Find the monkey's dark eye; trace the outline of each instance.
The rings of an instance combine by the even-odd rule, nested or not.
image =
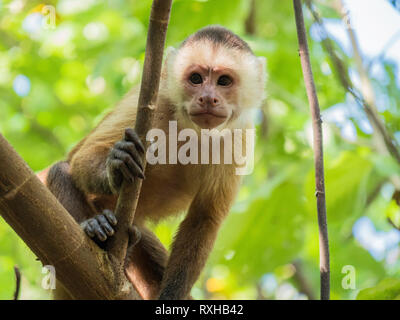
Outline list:
[[[233,82],[232,78],[226,75],[222,75],[224,76],[219,77],[218,82],[217,80],[218,85],[223,86],[228,86]]]
[[[200,74],[196,73],[193,73],[190,77],[190,81],[194,84],[200,84],[204,81],[203,80]]]

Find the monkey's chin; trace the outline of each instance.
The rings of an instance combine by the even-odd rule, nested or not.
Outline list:
[[[193,122],[194,123],[202,129],[212,129],[217,127],[224,123],[226,121],[227,117],[217,116],[208,113],[204,113],[204,114],[191,115],[190,117]]]

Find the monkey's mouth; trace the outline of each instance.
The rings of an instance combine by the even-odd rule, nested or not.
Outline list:
[[[192,117],[201,116],[211,116],[219,118],[223,118],[225,119],[228,117],[224,114],[220,114],[207,110],[208,111],[194,112],[190,113],[191,118]]]
[[[218,114],[208,111],[204,112],[191,113],[190,116],[191,120],[200,127],[206,129],[211,129],[216,127],[220,125],[227,120],[227,116],[225,115]]]

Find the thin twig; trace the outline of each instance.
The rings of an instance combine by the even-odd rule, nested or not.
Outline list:
[[[390,217],[387,217],[387,220],[390,225],[397,230],[399,230],[400,232],[400,226],[397,226]]]
[[[400,156],[399,147],[396,141],[385,126],[378,113],[378,109],[376,103],[375,93],[371,82],[369,78],[367,70],[364,65],[362,54],[358,42],[357,37],[352,27],[351,22],[348,16],[346,16],[346,11],[342,0],[337,0],[339,13],[346,19],[347,26],[346,28],[350,41],[352,45],[354,58],[356,63],[356,67],[361,79],[361,89],[362,97],[358,99],[364,107],[365,111],[373,126],[379,134],[385,145],[387,150],[397,161],[400,165]]]
[[[376,199],[379,195],[382,188],[387,181],[387,178],[384,178],[375,185],[375,186],[367,196],[365,203],[365,208],[368,208]]]
[[[304,274],[302,261],[298,260],[297,260],[293,262],[293,266],[295,267],[296,271],[293,276],[298,285],[299,289],[299,291],[307,296],[309,300],[315,300],[315,297],[311,286],[308,280]]]
[[[400,152],[396,142],[390,133],[386,128],[376,111],[377,107],[373,105],[373,101],[366,101],[363,94],[359,93],[350,79],[347,72],[348,68],[343,60],[335,52],[333,43],[319,15],[313,7],[310,1],[306,1],[307,6],[312,14],[314,19],[319,27],[322,38],[322,45],[335,67],[338,78],[344,89],[352,95],[355,100],[365,111],[367,116],[375,130],[374,130],[379,136],[387,150],[396,160],[400,165]],[[352,29],[350,25],[348,29]],[[358,55],[360,55],[358,51]]]
[[[141,86],[138,103],[138,110],[135,125],[135,130],[144,143],[146,143],[145,135],[151,129],[154,110],[156,103],[159,85],[163,54],[167,29],[171,10],[172,0],[154,0],[152,4],[148,33],[147,38],[146,51]],[[128,231],[130,226],[132,226],[140,192],[142,183],[142,179],[135,179],[134,183],[123,183],[116,208],[116,215],[119,222],[119,227],[114,237],[110,239],[109,252],[123,264],[124,259],[127,251],[128,241]],[[145,154],[142,158],[145,168]]]
[[[256,31],[256,25],[255,21],[256,13],[256,7],[255,0],[249,0],[250,2],[250,6],[248,15],[245,21],[245,30],[246,34],[253,35],[255,35]]]
[[[16,266],[14,266],[14,271],[16,279],[16,286],[14,294],[14,300],[18,300],[18,298],[20,290],[21,278],[21,274],[19,268]]]
[[[251,36],[255,36],[257,32],[256,29],[256,15],[257,9],[255,0],[248,0],[250,3],[249,11],[244,25],[246,34]],[[263,104],[260,109],[261,125],[261,129],[260,131],[261,135],[264,139],[267,137],[269,125],[267,117],[267,112],[268,106],[267,101],[264,101]]]
[[[320,276],[321,286],[320,291],[322,300],[329,300],[330,296],[330,276],[329,247],[326,212],[324,173],[323,152],[322,129],[319,104],[312,72],[305,28],[301,0],[293,0],[295,14],[300,56],[304,79],[312,117],[313,129],[314,160],[318,219],[319,229],[320,261]]]

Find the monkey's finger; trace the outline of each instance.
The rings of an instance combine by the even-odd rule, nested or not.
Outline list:
[[[144,179],[145,178],[143,170],[129,155],[123,159],[125,163],[133,174],[138,177],[142,179]]]
[[[117,219],[115,215],[112,211],[106,209],[106,210],[103,211],[104,216],[105,216],[112,225],[115,226],[117,225]]]
[[[142,170],[143,172],[143,161],[139,153],[136,148],[134,143],[125,141],[120,141],[115,144],[115,148],[126,152],[132,157],[135,162]]]
[[[139,148],[142,153],[145,153],[145,148],[140,138],[137,134],[134,129],[128,128],[125,131],[125,140],[127,140],[135,143],[135,145]]]
[[[122,160],[133,175],[141,178],[144,179],[144,175],[143,171],[135,162],[129,154],[123,151],[117,149],[116,148],[114,152],[117,158]]]
[[[82,226],[82,227],[85,233],[91,238],[93,238],[95,235],[94,230],[86,221],[80,225]]]
[[[109,223],[104,215],[97,215],[96,218],[103,230],[107,235],[108,236],[112,236],[114,234],[114,230]]]
[[[105,241],[107,238],[107,236],[102,229],[100,225],[96,219],[92,219],[88,222],[94,230],[96,237],[101,241]]]
[[[132,247],[134,246],[141,240],[142,236],[141,232],[138,227],[134,226],[132,226],[128,228],[129,240],[129,246]]]
[[[130,171],[126,165],[122,160],[118,159],[113,159],[111,164],[112,168],[112,169],[116,169],[120,171],[124,177],[126,179],[130,182],[133,182],[134,178]]]
[[[119,168],[123,174],[126,179],[131,182],[135,181],[134,180],[134,176],[133,175],[124,161],[121,161],[120,165],[119,163]]]

